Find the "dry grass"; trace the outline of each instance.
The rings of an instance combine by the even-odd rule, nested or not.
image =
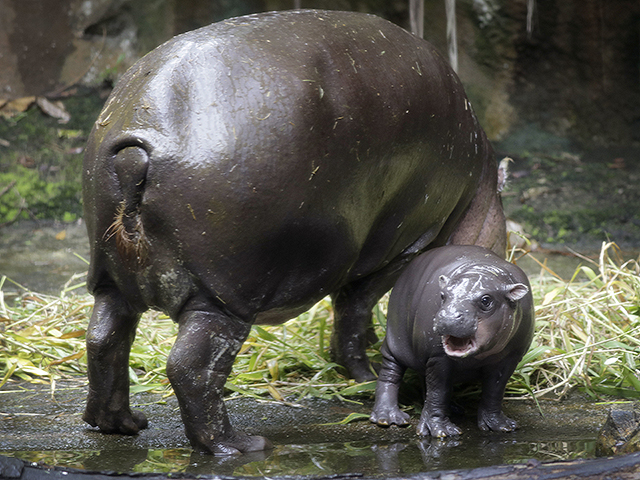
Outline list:
[[[640,343],[640,267],[635,260],[622,260],[614,243],[603,245],[599,261],[593,264],[586,260],[570,281],[564,281],[550,271],[531,279],[536,306],[537,328],[532,346],[512,378],[508,388],[509,395],[553,395],[560,398],[574,388],[582,388],[593,396],[639,397],[640,391],[638,347]],[[238,358],[227,384],[229,396],[246,395],[292,402],[307,395],[323,397],[373,393],[373,383],[356,384],[343,376],[339,367],[331,362],[328,347],[333,315],[330,303],[325,299],[296,319],[275,327],[254,327]],[[58,297],[26,292],[10,305],[4,301],[1,288],[7,279],[1,278],[0,290],[0,388],[11,376],[35,382],[50,382],[54,387],[56,379],[86,374],[84,335],[92,304],[92,297],[75,293],[82,284],[70,285]],[[165,362],[177,330],[172,321],[162,314],[150,312],[143,317],[131,357],[132,391],[159,390],[171,394],[164,370]],[[374,319],[379,336],[383,335],[386,304],[385,298],[374,311]],[[373,360],[377,359],[379,344],[373,346],[369,353]]]
[[[587,261],[576,270],[572,279],[566,282],[549,270],[546,275],[531,279],[536,309],[536,334],[531,348],[521,363],[512,380],[518,380],[538,396],[552,393],[562,398],[571,388],[580,387],[593,396],[608,395],[619,397],[640,397],[640,360],[639,356],[640,310],[640,266],[637,260],[624,260],[614,243],[603,244],[598,262]],[[580,276],[589,280],[576,280]]]

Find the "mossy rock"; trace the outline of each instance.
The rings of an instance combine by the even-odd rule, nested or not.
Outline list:
[[[82,153],[90,131],[104,101],[94,90],[62,101],[72,118],[67,124],[60,124],[56,119],[46,116],[36,105],[32,105],[28,110],[13,117],[0,119],[0,194],[0,225],[20,219],[52,219],[66,221],[73,221],[82,214],[81,191]]]

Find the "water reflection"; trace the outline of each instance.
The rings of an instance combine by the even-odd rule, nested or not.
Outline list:
[[[571,439],[534,442],[517,440],[508,436],[490,435],[483,439],[416,439],[407,443],[371,444],[365,441],[342,443],[326,443],[295,445],[277,445],[272,452],[259,452],[238,456],[217,457],[196,452],[189,449],[140,449],[89,451],[13,452],[0,452],[0,454],[46,464],[96,471],[131,472],[179,472],[194,475],[228,475],[251,476],[361,474],[366,475],[387,475],[410,474],[428,471],[483,467],[503,463],[525,463],[532,459],[543,461],[590,458],[595,455],[595,439]]]

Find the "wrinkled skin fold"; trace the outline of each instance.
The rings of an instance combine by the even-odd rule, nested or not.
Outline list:
[[[179,324],[179,334],[166,368],[178,399],[187,436],[197,450],[224,455],[270,448],[266,439],[237,432],[230,424],[222,398],[223,387],[237,353],[253,323],[277,323],[295,317],[329,294],[336,312],[331,354],[359,382],[376,378],[365,354],[372,307],[393,284],[404,267],[420,252],[447,243],[480,244],[504,255],[505,231],[496,159],[456,76],[430,44],[377,17],[360,13],[309,11],[270,12],[233,19],[178,36],[145,56],[124,75],[110,96],[91,133],[84,159],[83,200],[92,256],[87,286],[97,300],[87,334],[90,391],[84,419],[105,432],[134,434],[147,425],[143,414],[129,410],[128,357],[140,314],[150,308],[162,310]]]
[[[477,246],[446,246],[431,250],[417,257],[400,277],[392,292],[388,308],[387,331],[381,350],[383,361],[376,388],[376,398],[370,420],[380,426],[409,425],[409,416],[398,406],[398,390],[406,369],[410,368],[423,375],[426,388],[425,402],[416,432],[420,436],[446,437],[459,435],[463,433],[449,418],[452,388],[456,383],[480,381],[482,388],[477,420],[480,430],[507,432],[517,429],[517,423],[502,413],[502,401],[507,382],[529,347],[533,336],[534,324],[533,302],[529,282],[522,270],[488,250]]]

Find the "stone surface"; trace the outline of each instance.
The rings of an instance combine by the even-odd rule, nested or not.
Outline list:
[[[527,0],[475,0],[457,3],[457,21],[459,73],[482,124],[491,139],[501,139],[522,123],[534,122],[553,133],[598,143],[640,141],[640,85],[638,74],[640,55],[638,44],[640,4],[635,0],[619,0],[604,8],[598,0],[555,0],[533,3],[537,6],[529,16]],[[0,0],[0,101],[26,96],[56,93],[74,82],[87,84],[116,79],[138,58],[172,36],[225,18],[268,10],[293,8],[295,0],[135,0]],[[301,7],[363,11],[376,14],[409,28],[408,0],[302,0]],[[445,6],[443,0],[425,0],[424,36],[447,55]]]

